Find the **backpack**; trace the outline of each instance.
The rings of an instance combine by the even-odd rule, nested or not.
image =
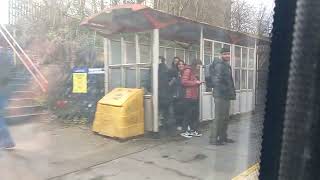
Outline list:
[[[214,62],[212,62],[212,63],[205,66],[205,71],[204,69],[206,87],[209,88],[213,88],[212,79],[211,80],[211,75],[214,69]]]

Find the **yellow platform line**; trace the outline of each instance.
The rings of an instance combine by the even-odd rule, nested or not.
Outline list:
[[[252,178],[253,177],[249,177],[254,175],[258,176],[255,178],[258,180],[259,164],[260,163],[257,163],[255,164],[243,172],[237,176],[231,179],[234,180],[248,180],[248,178]]]

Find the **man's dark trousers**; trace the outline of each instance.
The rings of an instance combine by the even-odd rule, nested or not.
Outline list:
[[[211,130],[210,141],[213,142],[217,142],[217,140],[224,141],[226,141],[228,137],[227,138],[227,133],[229,120],[230,104],[230,100],[217,97],[215,99],[214,97],[215,107],[215,118],[211,124]]]

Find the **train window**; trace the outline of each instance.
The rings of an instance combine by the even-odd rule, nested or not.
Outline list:
[[[22,64],[24,57],[16,44],[12,48],[3,34],[4,29],[0,22],[0,64],[5,57],[3,53],[11,57],[7,70],[11,70],[8,96],[0,94],[0,108],[16,115],[11,121],[11,116],[3,118],[0,111],[0,141],[2,137],[2,122],[12,122],[8,127],[16,141],[17,149],[2,152],[0,143],[0,169],[1,179],[15,180],[26,175],[31,179],[139,179],[215,179],[222,180],[239,179],[234,177],[259,162],[262,123],[264,114],[263,109],[269,63],[267,50],[271,43],[272,7],[263,7],[263,3],[274,0],[140,0],[45,0],[6,0],[0,2],[0,12],[8,15],[12,22],[6,25],[18,43],[35,62],[35,67]],[[100,105],[101,99],[116,88],[138,88],[144,90],[145,95],[138,94],[126,100],[122,107],[113,107],[110,109],[125,109],[129,106],[132,112],[109,111],[111,106]],[[194,60],[200,60],[205,67],[219,58],[220,73],[210,74],[208,68],[192,67],[190,75],[181,69],[172,68],[173,57],[178,57],[190,66]],[[164,56],[169,71],[159,74],[159,56]],[[231,59],[222,58],[221,53],[222,48],[230,49]],[[46,79],[42,80],[39,70],[45,74],[50,86],[43,90],[42,85],[46,86]],[[1,89],[3,72],[0,68],[0,93],[5,92]],[[10,8],[4,9],[3,2],[8,2]],[[79,94],[71,91],[76,88],[82,89]],[[217,80],[214,85],[209,83],[212,77]],[[74,73],[80,73],[77,79],[73,82]],[[116,93],[112,95],[120,97],[123,93]],[[235,90],[230,86],[233,79]],[[16,169],[12,173],[5,169]],[[115,97],[114,101],[125,99]],[[141,169],[145,170],[143,174],[139,173]],[[31,116],[24,120],[24,115]],[[1,105],[8,103],[7,108]]]

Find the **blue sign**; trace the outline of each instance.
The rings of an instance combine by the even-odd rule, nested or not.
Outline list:
[[[72,69],[73,73],[88,73],[88,68],[86,67],[75,67]]]
[[[105,73],[104,68],[89,68],[88,70],[88,74],[104,74]]]

